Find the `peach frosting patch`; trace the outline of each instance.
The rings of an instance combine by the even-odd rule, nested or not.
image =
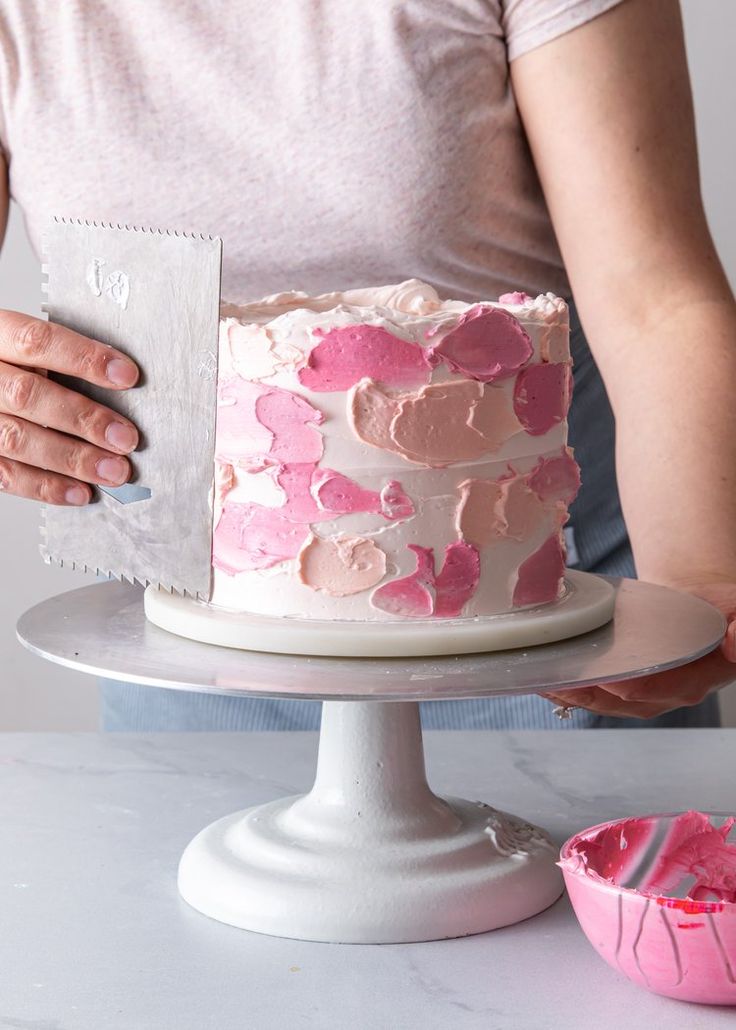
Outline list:
[[[456,462],[473,460],[495,451],[522,427],[503,391],[473,380],[464,380],[428,385],[414,393],[389,395],[371,379],[360,381],[350,392],[348,403],[348,416],[354,432],[363,441],[373,446],[398,454],[410,462],[435,467],[442,467]]]
[[[369,589],[379,583],[386,571],[386,554],[373,541],[358,537],[337,537],[325,539],[310,535],[299,553],[297,576],[302,583],[314,590],[322,591],[334,597],[348,596]]]

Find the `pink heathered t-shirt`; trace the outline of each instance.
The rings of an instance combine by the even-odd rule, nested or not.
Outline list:
[[[217,234],[224,239],[224,297],[237,302],[292,288],[318,292],[421,277],[447,296],[463,299],[491,298],[509,289],[565,293],[569,287],[510,87],[509,61],[612,8],[619,0],[125,0],[0,0],[0,140],[9,162],[11,193],[23,210],[34,245],[53,214]]]

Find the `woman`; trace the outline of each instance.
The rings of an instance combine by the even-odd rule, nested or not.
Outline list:
[[[288,0],[272,5],[240,0],[182,5],[176,0],[131,0],[123,5],[2,0],[1,135],[12,194],[23,209],[34,242],[52,213],[218,233],[225,243],[224,294],[238,301],[296,286],[311,292],[396,281],[415,275],[434,284],[443,295],[472,300],[514,289],[573,293],[589,343],[574,329],[576,391],[570,425],[585,484],[571,514],[578,568],[634,575],[674,587],[708,598],[728,616],[729,628],[720,651],[681,671],[556,696],[553,700],[576,706],[570,726],[621,725],[628,716],[668,725],[715,725],[718,711],[712,691],[732,679],[736,652],[736,410],[730,395],[736,376],[736,313],[708,232],[700,201],[692,111],[677,0]],[[85,504],[93,482],[123,483],[137,439],[134,426],[43,378],[43,369],[70,372],[115,390],[133,385],[137,372],[128,360],[60,328],[7,311],[0,316],[0,474],[3,490],[56,503]],[[106,686],[105,705],[109,727],[178,728],[310,726],[318,718],[315,705],[192,697],[134,687]],[[550,702],[532,698],[425,706],[429,725],[554,726]],[[631,544],[621,514],[613,466],[613,413],[617,421],[616,469]]]

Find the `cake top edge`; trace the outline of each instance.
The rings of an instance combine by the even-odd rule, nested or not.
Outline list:
[[[568,322],[568,307],[564,300],[551,293],[541,294],[536,297],[520,292],[503,294],[497,301],[483,300],[473,303],[454,300],[441,300],[434,287],[417,279],[410,279],[400,283],[383,286],[332,292],[313,296],[299,291],[279,293],[242,305],[223,302],[220,311],[222,319],[234,319],[241,322],[266,322],[299,310],[318,313],[328,313],[337,309],[355,309],[363,313],[366,309],[379,309],[390,316],[425,318],[439,321],[448,316],[460,314],[480,304],[504,309],[521,320],[546,323]]]

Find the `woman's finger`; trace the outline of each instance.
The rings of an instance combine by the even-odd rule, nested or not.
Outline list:
[[[127,459],[50,429],[46,429],[14,416],[0,414],[0,457],[10,458],[29,466],[64,474],[89,483],[103,483],[116,486],[128,481],[132,470]]]
[[[41,470],[7,458],[0,458],[0,491],[22,497],[55,505],[70,505],[77,506],[87,504],[91,498],[91,488],[71,478],[53,472]]]
[[[50,370],[85,380],[96,385],[114,389],[128,388],[136,384],[139,374],[136,364],[120,351],[59,325],[18,312],[5,310],[0,313],[0,360],[15,365]]]
[[[580,707],[602,716],[629,718],[650,719],[666,713],[674,708],[681,706],[680,702],[673,703],[663,700],[649,702],[626,700],[619,698],[600,687],[588,687],[578,691],[567,691],[565,696],[554,694],[543,694],[545,698],[563,707]]]
[[[134,425],[122,416],[78,393],[36,374],[0,361],[0,413],[7,414],[84,439],[100,447],[126,453],[133,451],[138,444],[138,433]]]

